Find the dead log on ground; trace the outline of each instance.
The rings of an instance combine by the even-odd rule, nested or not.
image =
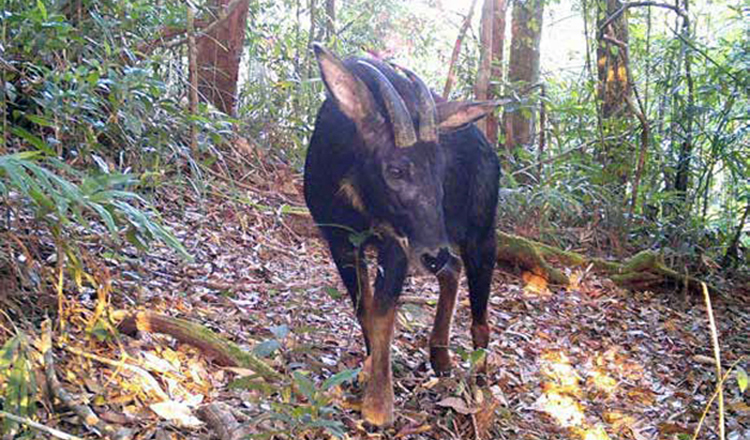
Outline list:
[[[124,311],[119,311],[114,314],[115,320],[123,319],[118,326],[119,331],[133,336],[137,331],[142,331],[165,334],[173,337],[179,341],[196,347],[204,354],[213,358],[218,365],[251,369],[266,380],[272,382],[277,382],[283,379],[282,375],[255,355],[244,350],[237,345],[202,326],[185,320],[145,311],[131,313]]]
[[[521,269],[542,277],[552,284],[569,285],[570,281],[567,275],[550,264],[549,259],[571,267],[591,267],[595,270],[606,275],[620,287],[628,289],[646,289],[663,287],[667,285],[676,286],[686,286],[692,291],[701,292],[701,280],[691,276],[682,274],[666,266],[660,255],[656,252],[648,250],[640,252],[624,262],[609,261],[598,258],[590,258],[575,252],[564,250],[515,235],[497,232],[497,260],[500,264]],[[708,286],[712,290],[717,291],[716,287]]]

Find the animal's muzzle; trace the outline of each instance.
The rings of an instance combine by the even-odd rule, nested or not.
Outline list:
[[[437,274],[443,270],[451,261],[454,258],[448,248],[445,247],[437,249],[423,252],[420,258],[423,265],[427,270],[434,274]]]

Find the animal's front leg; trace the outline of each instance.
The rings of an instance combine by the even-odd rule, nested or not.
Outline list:
[[[364,317],[368,321],[370,344],[371,377],[366,386],[362,408],[363,419],[376,426],[386,426],[393,423],[393,389],[390,350],[394,331],[397,299],[400,294],[407,271],[408,265],[406,255],[399,245],[394,240],[388,240],[380,246],[378,259],[379,267],[372,307],[368,311],[368,316]]]
[[[442,271],[437,276],[440,288],[440,294],[432,333],[430,339],[430,361],[434,371],[439,376],[443,376],[449,374],[452,368],[452,363],[448,347],[450,338],[451,326],[456,301],[458,282],[460,277],[461,267],[459,262],[455,261],[450,264]]]

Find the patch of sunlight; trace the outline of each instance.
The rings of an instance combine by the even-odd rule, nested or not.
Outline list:
[[[541,372],[547,379],[553,381],[554,387],[556,391],[563,391],[578,394],[580,391],[579,385],[580,377],[571,364],[569,359],[563,352],[550,352],[543,354],[542,359]]]
[[[523,272],[522,277],[525,283],[523,289],[525,295],[528,296],[539,297],[537,296],[546,297],[551,296],[551,292],[548,288],[546,279],[530,272]]]
[[[586,429],[582,434],[583,440],[609,440],[609,437],[605,430],[602,426],[597,426],[592,428]]]
[[[581,287],[581,283],[584,277],[585,272],[581,270],[574,270],[569,277],[569,282],[568,287],[567,285],[568,290],[579,290]]]
[[[564,427],[574,427],[581,426],[584,421],[584,415],[583,410],[580,404],[577,400],[570,396],[561,394],[555,391],[549,391],[541,395],[537,402],[539,409],[546,413],[556,420],[558,424]]]
[[[616,390],[617,386],[617,381],[613,378],[604,372],[599,370],[594,370],[590,372],[589,377],[591,382],[596,389],[610,394]]]

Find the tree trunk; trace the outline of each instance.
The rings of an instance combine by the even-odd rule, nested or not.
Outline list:
[[[480,101],[489,99],[489,89],[491,73],[491,63],[493,55],[492,45],[493,39],[493,28],[495,0],[485,0],[482,11],[480,37],[480,59],[475,88],[475,98]],[[486,118],[476,122],[476,124],[483,133],[487,136],[487,123]]]
[[[738,259],[738,249],[740,240],[747,223],[748,216],[750,213],[750,199],[749,199],[739,224],[722,260],[722,267],[727,268]]]
[[[335,25],[336,21],[335,6],[335,0],[325,0],[325,7],[326,15],[325,28],[326,32],[325,34],[326,40],[330,43],[332,39],[335,35]]]
[[[198,53],[195,38],[194,15],[192,4],[187,4],[187,15],[186,19],[187,25],[187,36],[188,44],[187,44],[189,80],[189,91],[188,95],[189,111],[190,115],[194,117],[197,113],[198,99],[198,87],[199,81],[197,63]],[[191,151],[194,157],[198,152],[198,130],[195,120],[190,121],[190,145]]]
[[[688,20],[683,19],[683,24],[682,28],[684,57],[685,77],[687,85],[687,103],[680,113],[684,122],[683,127],[683,139],[680,145],[675,182],[675,188],[678,192],[679,197],[684,201],[686,197],[689,186],[691,157],[693,153],[693,146],[692,133],[694,106],[694,87],[691,70],[692,58],[691,56],[692,50],[686,47],[686,41],[690,41],[690,26]],[[684,12],[688,14],[689,0],[683,0],[684,8]]]
[[[604,119],[612,118],[623,113],[627,107],[626,100],[630,93],[630,88],[627,79],[624,55],[617,44],[610,40],[615,40],[625,45],[628,44],[627,12],[622,13],[619,17],[607,25],[606,29],[601,28],[605,21],[622,7],[622,2],[618,0],[606,0],[606,3],[598,2],[598,18],[597,23],[599,30],[599,34],[597,50],[597,68],[599,84],[598,94],[601,102],[601,112]],[[606,9],[601,7],[606,5]]]
[[[494,99],[500,96],[501,92],[499,84],[502,84],[503,76],[503,57],[507,4],[505,0],[495,0],[493,19],[492,40],[492,54],[489,99]],[[494,112],[488,115],[486,119],[487,132],[486,132],[488,140],[494,145],[498,142],[499,123],[498,118]]]
[[[522,93],[528,90],[539,81],[540,48],[544,0],[518,0],[513,3],[512,20],[512,30],[508,77],[508,81],[516,93]],[[531,144],[533,140],[534,105],[529,103],[524,110],[518,109],[512,112],[504,112],[504,119],[506,148],[509,152],[513,152],[519,147]]]
[[[619,0],[606,0],[597,3],[597,64],[599,111],[602,122],[602,135],[605,139],[611,134],[622,132],[622,123],[630,117],[628,104],[632,91],[628,80],[627,51],[628,41],[627,12],[620,11],[623,3]],[[614,185],[622,197],[626,183],[632,167],[631,158],[634,152],[627,150],[627,143],[617,142],[603,142],[597,155],[597,160],[602,166],[601,183]],[[623,12],[613,20],[609,18],[618,12]]]
[[[198,50],[199,90],[204,100],[211,103],[223,112],[231,115],[235,114],[236,97],[239,68],[247,21],[249,6],[249,0],[212,0],[213,5],[212,9],[216,16],[221,16],[231,7],[228,17],[217,27],[198,39]]]

